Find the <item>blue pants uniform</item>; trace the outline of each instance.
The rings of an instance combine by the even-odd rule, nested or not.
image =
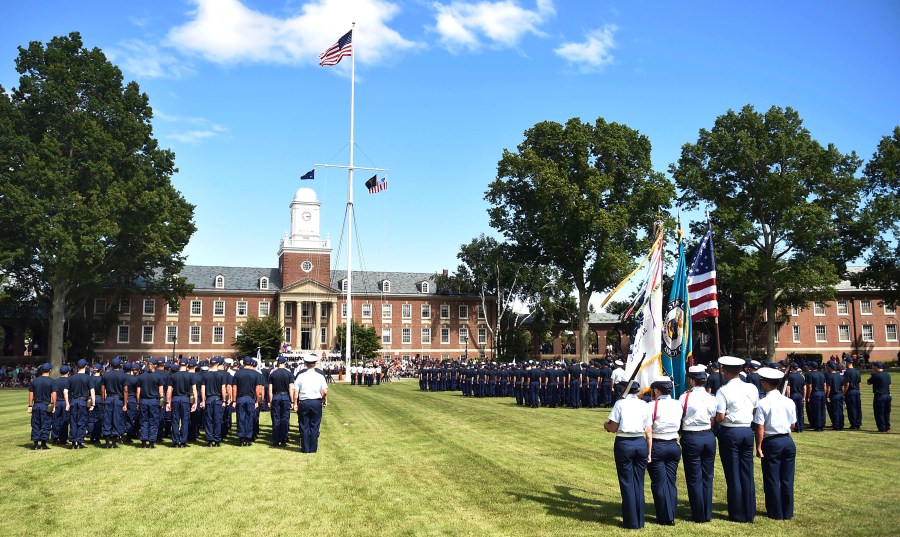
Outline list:
[[[797,417],[796,428],[797,432],[803,432],[805,423],[804,413],[803,396],[799,393],[792,393],[790,398],[795,404]]]
[[[632,530],[644,527],[645,500],[644,489],[645,471],[647,467],[648,452],[646,439],[642,437],[621,437],[617,436],[614,445],[614,454],[622,501],[622,510],[623,526]]]
[[[222,440],[222,432],[224,412],[224,407],[220,397],[207,397],[205,407],[205,423],[204,425],[205,435],[208,442],[220,443]]]
[[[103,435],[103,419],[105,411],[105,403],[97,397],[95,406],[87,413],[87,433],[91,441],[98,441]]]
[[[750,427],[728,427],[722,426],[719,430],[719,452],[727,487],[727,500],[729,519],[736,522],[753,522],[756,510],[755,483],[753,467],[754,463],[755,444],[753,434]]]
[[[825,426],[825,422],[826,400],[824,392],[820,391],[816,391],[811,394],[809,402],[809,422],[812,429],[819,431],[823,430]]]
[[[317,450],[319,432],[322,416],[322,401],[319,399],[299,400],[299,411],[298,409],[301,438],[301,451],[305,453],[315,453]]]
[[[830,400],[827,405],[829,416],[833,429],[838,430],[842,430],[844,427],[844,397],[842,393],[833,393],[829,398]]]
[[[874,397],[873,402],[874,417],[878,431],[883,432],[890,430],[891,426],[890,421],[891,404],[892,400],[891,395],[878,395]]]
[[[653,496],[657,523],[662,524],[674,524],[677,501],[677,493],[676,482],[678,465],[681,457],[681,449],[675,440],[653,440],[651,460],[647,468],[651,479],[651,491]]]
[[[256,398],[248,396],[244,396],[237,399],[237,437],[244,440],[251,440],[254,434],[255,408],[254,409]]]
[[[49,411],[50,404],[45,403],[34,403],[31,416],[31,440],[35,442],[39,441],[44,442],[49,441],[53,422],[52,415]]]
[[[600,399],[599,403],[603,405],[604,407],[608,407],[612,405],[612,397],[613,395],[611,382],[603,381],[600,386]]]
[[[710,429],[706,431],[683,431],[681,438],[681,444],[686,485],[691,512],[692,521],[698,523],[707,522],[712,519],[712,496],[716,448],[716,438]]]
[[[275,445],[288,441],[288,437],[290,421],[290,397],[286,394],[275,394],[271,403],[272,433],[272,440]]]
[[[191,404],[189,398],[185,396],[174,396],[171,403],[172,421],[172,439],[175,444],[187,443],[188,439],[188,430]]]
[[[154,442],[158,440],[160,416],[161,411],[158,399],[142,399],[139,404],[140,410],[140,438],[142,442]]]
[[[226,437],[229,433],[232,427],[234,408],[231,404],[227,404],[224,408],[222,423],[222,438]]]
[[[845,395],[845,402],[847,410],[847,416],[850,426],[854,428],[860,428],[862,424],[862,415],[861,408],[860,391],[857,389],[848,389]]]
[[[765,502],[768,518],[783,520],[791,519],[793,515],[794,497],[794,481],[796,450],[795,444],[789,434],[771,436],[764,439],[761,446],[763,453],[761,464],[764,483]]]
[[[76,444],[83,444],[87,425],[87,410],[86,401],[81,399],[70,400],[70,427],[71,441]]]
[[[580,408],[581,396],[581,382],[577,380],[571,382],[569,390],[570,390],[569,405],[573,408]]]
[[[588,387],[588,402],[587,404],[588,408],[597,408],[600,403],[600,397],[599,384],[596,382],[589,382]]]
[[[140,408],[136,398],[129,397],[127,404],[127,409],[124,415],[125,429],[126,436],[131,439],[138,438],[140,435]]]
[[[532,381],[529,386],[530,400],[530,406],[533,408],[537,408],[539,404],[540,387],[539,383]]]
[[[103,407],[103,422],[102,435],[105,437],[119,437],[123,435],[125,431],[124,426],[124,414],[122,410],[123,404],[122,400],[117,397],[108,397]]]
[[[55,412],[53,413],[52,436],[53,439],[60,443],[67,443],[69,438],[69,422],[70,418],[68,413],[65,408],[65,402],[62,398],[58,398],[56,405]]]

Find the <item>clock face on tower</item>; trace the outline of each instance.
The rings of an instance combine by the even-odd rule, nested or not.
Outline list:
[[[303,220],[308,221],[310,220],[312,216],[310,212],[306,211],[302,213],[302,216]]]

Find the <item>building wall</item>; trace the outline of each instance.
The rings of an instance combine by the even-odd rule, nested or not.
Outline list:
[[[871,360],[897,360],[900,349],[898,338],[898,316],[896,310],[885,306],[874,292],[857,291],[852,294],[839,293],[837,300],[818,304],[810,303],[803,307],[792,310],[781,325],[776,346],[777,358],[785,358],[790,352],[820,353],[827,357],[832,355],[869,353]]]

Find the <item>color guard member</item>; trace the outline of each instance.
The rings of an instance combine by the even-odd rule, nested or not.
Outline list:
[[[787,520],[792,518],[794,502],[794,480],[796,448],[789,432],[796,426],[796,404],[785,396],[778,390],[783,373],[772,368],[763,368],[759,371],[766,396],[759,401],[754,417],[757,456],[761,458],[767,516],[772,519]]]
[[[680,403],[670,396],[674,386],[671,378],[665,377],[652,383],[651,388],[655,400],[649,405],[652,409],[652,450],[648,465],[657,523],[663,525],[674,525],[677,502],[677,491],[676,484],[678,463],[681,457],[681,450],[677,441],[683,413]]]
[[[681,424],[681,444],[686,485],[691,512],[691,521],[698,523],[710,522],[712,518],[712,492],[714,477],[714,466],[716,451],[716,440],[711,428],[716,412],[716,399],[707,392],[705,386],[708,376],[705,365],[690,366],[687,374],[690,390],[682,394],[678,401],[683,413]]]
[[[627,395],[615,403],[604,428],[611,433],[615,433],[614,453],[622,501],[622,509],[623,527],[630,529],[638,529],[644,526],[645,499],[644,494],[645,473],[652,448],[652,418],[650,405],[636,396],[640,386],[636,383],[632,383]],[[618,389],[623,390],[625,385]]]

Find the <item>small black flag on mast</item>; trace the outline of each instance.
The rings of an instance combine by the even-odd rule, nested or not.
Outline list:
[[[365,185],[367,188],[370,194],[374,194],[386,189],[388,185],[387,184],[387,180],[388,179],[384,178],[379,181],[376,174],[366,181]]]
[[[312,169],[301,176],[300,180],[311,180],[315,179],[315,169]]]

